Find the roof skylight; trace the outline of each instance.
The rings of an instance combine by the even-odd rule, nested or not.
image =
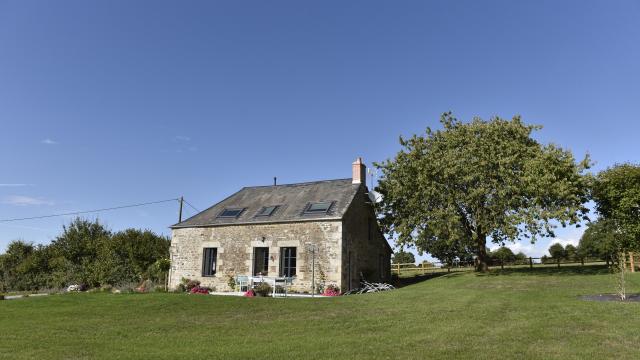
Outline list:
[[[277,206],[267,206],[262,208],[256,215],[258,217],[267,217],[272,215],[276,210],[279,206],[275,205]]]
[[[239,217],[241,213],[246,209],[244,208],[225,208],[218,216],[218,218],[235,218]]]
[[[306,214],[314,214],[327,213],[333,203],[334,202],[318,202],[316,203],[312,203],[308,204],[304,212]]]

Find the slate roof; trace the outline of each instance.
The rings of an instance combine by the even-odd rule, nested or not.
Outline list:
[[[341,219],[349,207],[361,185],[352,183],[352,178],[347,179],[327,180],[303,183],[266,186],[246,187],[207,209],[180,223],[171,226],[171,228],[196,227],[263,223],[293,222],[314,220]],[[317,202],[333,202],[328,212],[320,214],[305,214],[305,210],[309,204]],[[246,209],[236,218],[224,218],[218,217],[224,209],[242,208]],[[264,206],[279,206],[271,216],[256,216]]]

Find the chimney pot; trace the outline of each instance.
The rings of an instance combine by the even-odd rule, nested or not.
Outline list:
[[[352,183],[355,184],[362,184],[366,185],[366,167],[363,162],[361,157],[358,157],[352,165]]]

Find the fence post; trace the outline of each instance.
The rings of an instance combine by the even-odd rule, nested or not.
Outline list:
[[[531,270],[533,268],[533,264],[532,257],[529,257],[529,264]]]
[[[397,268],[397,274],[399,278],[400,276],[400,264],[398,264],[400,263],[396,264]]]
[[[426,274],[425,273],[425,265],[424,260],[421,264],[422,271],[422,275]]]
[[[584,257],[581,257],[581,265],[584,266]]]
[[[504,267],[504,261],[505,260],[501,259],[501,268],[503,271]]]
[[[560,258],[558,258],[557,261],[557,267],[560,268]]]
[[[634,255],[634,253],[633,252],[629,252],[630,262],[630,270],[631,272],[635,272]]]

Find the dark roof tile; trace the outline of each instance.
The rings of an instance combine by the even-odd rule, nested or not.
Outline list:
[[[303,183],[268,186],[246,187],[211,207],[178,224],[173,225],[172,228],[212,226],[263,223],[292,222],[310,220],[341,219],[351,203],[361,184],[353,184],[351,179],[338,179]],[[310,202],[334,202],[327,213],[315,214],[306,214],[304,211]],[[246,208],[237,218],[221,218],[217,216],[226,208]],[[264,206],[281,206],[270,216],[255,216]]]

